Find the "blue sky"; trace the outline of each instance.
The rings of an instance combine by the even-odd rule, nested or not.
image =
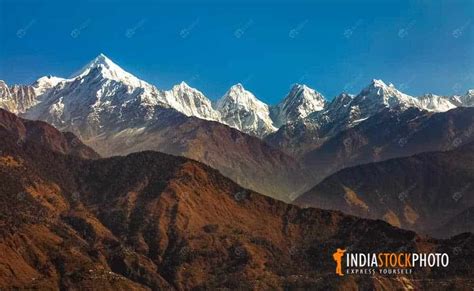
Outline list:
[[[375,77],[393,83],[407,93],[415,95],[430,92],[441,94],[461,94],[474,86],[474,1],[444,1],[426,0],[404,1],[201,1],[48,1],[0,0],[0,78],[10,83],[29,83],[44,75],[69,76],[101,52],[109,57],[126,70],[162,89],[167,89],[183,80],[202,91],[212,99],[218,98],[233,84],[240,82],[265,102],[274,103],[280,100],[294,83],[304,83],[318,90],[330,99],[342,91],[356,93]]]

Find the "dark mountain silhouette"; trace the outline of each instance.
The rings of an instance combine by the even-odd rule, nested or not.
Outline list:
[[[257,137],[251,136],[220,123],[186,116],[172,109],[162,109],[156,109],[154,120],[149,123],[145,129],[134,129],[133,124],[127,123],[125,131],[111,131],[86,142],[104,156],[124,155],[135,152],[151,150],[187,157],[204,163],[218,170],[224,175],[246,187],[277,199],[288,202],[312,186],[309,182],[314,180],[312,174],[304,171],[298,162],[288,155],[268,145]],[[121,127],[120,123],[114,126]]]
[[[339,212],[315,209],[301,209],[256,193],[241,187],[211,168],[196,161],[155,152],[141,152],[122,157],[102,159],[83,159],[72,153],[67,155],[55,150],[54,143],[44,142],[46,135],[39,134],[18,144],[18,126],[1,126],[0,182],[0,288],[134,290],[193,289],[356,289],[449,288],[460,289],[473,287],[470,263],[474,257],[473,234],[465,234],[446,240],[428,239],[413,232],[399,229],[379,220],[362,219]],[[337,276],[334,272],[333,251],[342,247],[364,252],[394,251],[445,252],[450,254],[450,266],[445,269],[423,269],[410,276]]]
[[[100,157],[94,150],[82,143],[83,142],[70,132],[61,132],[45,122],[39,121],[32,121],[20,118],[6,110],[0,109],[0,127],[2,130],[3,134],[8,134],[11,138],[15,139],[18,146],[26,142],[37,143],[59,153],[68,154],[84,158],[96,159]]]
[[[473,215],[468,210],[474,206],[474,142],[450,151],[424,153],[404,158],[400,158],[348,168],[340,171],[327,178],[308,192],[300,196],[295,202],[299,205],[339,210],[354,215],[370,218],[383,219],[392,224],[400,227],[444,237],[467,231],[473,231],[474,221],[467,218]]]

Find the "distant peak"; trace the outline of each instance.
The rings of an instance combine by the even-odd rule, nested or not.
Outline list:
[[[231,96],[246,95],[253,95],[253,94],[245,89],[241,83],[238,83],[234,85],[230,87],[230,88],[226,94],[228,96],[233,95]]]
[[[117,66],[117,65],[113,63],[111,59],[110,59],[102,53],[101,52],[98,56],[91,61],[90,61],[88,65],[91,66],[95,66],[104,65],[108,67],[109,68],[114,65]]]
[[[373,79],[369,85],[362,90],[362,92],[379,92],[381,95],[384,91],[385,93],[390,92],[399,92],[395,86],[391,83],[388,84],[388,85],[383,81],[379,79]]]
[[[236,84],[232,86],[231,86],[230,90],[234,91],[238,90],[239,91],[244,91],[245,89],[241,83],[238,83]]]
[[[289,94],[288,94],[286,99],[302,98],[307,99],[324,100],[324,96],[319,92],[314,89],[311,88],[304,84],[300,84],[296,83],[292,87]]]
[[[181,81],[177,86],[181,88],[187,88],[185,89],[190,88],[191,88],[185,81]]]
[[[112,62],[105,54],[101,53],[95,57],[93,61],[100,62],[104,62],[104,63],[108,62]]]
[[[380,79],[373,79],[370,85],[374,87],[387,87],[387,84],[385,82]]]
[[[293,92],[293,90],[304,91],[309,91],[318,93],[318,92],[305,84],[302,84],[297,83],[293,84],[293,85],[291,89]]]
[[[73,78],[83,76],[88,74],[91,70],[99,68],[103,68],[107,70],[112,70],[121,72],[123,70],[111,60],[103,54],[101,52],[100,54],[84,66],[80,71],[73,75]]]
[[[146,82],[142,81],[124,70],[110,59],[102,53],[101,53],[81,69],[78,73],[74,74],[72,78],[84,77],[93,71],[98,72],[98,76],[108,79],[123,82],[127,84],[136,87],[150,86]]]
[[[172,90],[175,91],[192,91],[201,93],[200,91],[188,85],[186,82],[182,81],[178,84],[173,86]]]
[[[259,100],[256,97],[253,93],[245,89],[241,83],[237,83],[231,87],[221,99],[221,103],[225,100],[231,101],[233,103],[243,104],[256,103],[263,103]]]
[[[291,89],[293,91],[298,91],[309,90],[314,91],[313,89],[304,84],[295,83],[295,85],[294,83]]]

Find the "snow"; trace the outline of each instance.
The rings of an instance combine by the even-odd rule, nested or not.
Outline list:
[[[130,128],[144,128],[148,122],[161,117],[157,115],[157,108],[172,108],[188,116],[193,116],[203,119],[221,122],[248,134],[263,137],[275,131],[282,125],[295,122],[301,122],[319,127],[332,122],[341,130],[355,125],[369,118],[381,110],[387,108],[402,110],[413,108],[435,112],[443,112],[461,106],[474,106],[474,90],[469,90],[466,94],[458,96],[440,96],[432,94],[426,94],[417,98],[401,92],[392,84],[387,84],[379,79],[375,79],[357,95],[340,94],[331,102],[326,101],[321,93],[303,84],[295,84],[281,102],[272,107],[259,100],[254,94],[244,88],[242,84],[233,85],[214,105],[202,92],[182,82],[165,91],[159,89],[127,72],[103,54],[100,54],[70,78],[66,79],[50,76],[40,78],[30,86],[17,86],[9,87],[0,80],[0,106],[28,118],[45,120],[62,129],[80,128],[92,135],[100,135],[105,130],[131,123]]]
[[[172,108],[186,115],[211,120],[219,120],[219,115],[212,107],[212,103],[199,91],[190,87],[184,82],[175,86],[170,91],[163,91],[148,83],[139,79],[121,68],[104,55],[100,54],[69,79],[60,80],[57,86],[43,97],[43,102],[26,113],[26,117],[48,121],[62,129],[73,126],[72,120],[75,120],[74,127],[85,128],[92,135],[97,135],[108,129],[131,122],[142,126],[155,118],[155,112],[158,107]]]
[[[366,118],[356,119],[358,120],[353,120],[352,122],[353,126],[355,124],[357,124],[368,119],[370,117],[364,117]]]
[[[221,121],[230,126],[250,134],[258,136],[264,136],[277,130],[277,128],[273,126],[273,122],[270,116],[270,110],[269,106],[256,98],[255,95],[248,91],[240,84],[233,85],[216,104],[216,108],[221,117]]]
[[[462,106],[470,107],[474,107],[474,90],[470,89],[472,90],[468,90],[467,93],[459,98],[462,104]]]
[[[306,117],[310,114],[324,109],[326,102],[323,95],[305,85],[295,84],[292,88],[289,93],[273,110],[275,123],[280,126]]]
[[[65,80],[65,79],[59,77],[51,76],[44,76],[35,81],[32,85],[34,91],[37,97],[41,96],[50,90],[54,87],[59,83]]]
[[[426,94],[418,98],[419,102],[419,106],[420,108],[428,111],[439,112],[444,112],[452,109],[457,107],[456,105],[452,103],[449,97],[440,96],[432,94]]]
[[[107,57],[101,53],[94,59],[81,69],[80,71],[73,75],[71,79],[76,79],[81,78],[87,75],[94,70],[98,70],[104,78],[116,81],[125,83],[127,85],[134,87],[147,87],[151,85],[141,80],[129,73],[125,71],[120,67],[113,62]]]
[[[212,107],[212,103],[203,93],[198,90],[191,87],[187,84],[185,82],[181,82],[179,85],[175,85],[171,90],[165,92],[165,98],[167,103],[173,108],[189,116],[194,116],[198,117],[202,119],[213,120],[219,120],[219,113]]]

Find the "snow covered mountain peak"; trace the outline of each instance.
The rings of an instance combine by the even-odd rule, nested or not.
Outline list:
[[[182,90],[192,89],[196,90],[195,89],[189,86],[185,81],[181,81],[179,84],[174,86],[175,87],[180,88]]]
[[[275,124],[278,126],[304,118],[310,114],[324,109],[326,102],[323,95],[311,88],[303,84],[294,84],[287,96],[272,110],[272,116],[275,120]]]
[[[196,89],[191,87],[183,81],[179,84],[175,85],[171,90],[165,91],[165,95],[166,103],[170,105],[173,108],[189,116],[195,116],[203,119],[219,121],[219,113],[213,109],[211,101],[200,91]]]
[[[227,93],[230,97],[240,97],[244,96],[249,97],[253,97],[253,99],[257,99],[256,98],[250,91],[247,91],[241,83],[238,83],[232,86],[231,86]]]
[[[322,110],[325,104],[325,99],[323,95],[315,90],[303,84],[294,84],[289,94],[285,97],[284,102],[291,104],[298,105],[298,109],[302,115],[301,117],[305,117],[310,113],[316,111]]]
[[[377,87],[381,88],[385,87],[389,87],[388,86],[383,80],[379,79],[372,79],[372,80],[369,86]]]
[[[199,90],[188,85],[186,82],[183,81],[173,86],[170,91],[177,93],[178,92],[197,92],[203,95]]]
[[[442,96],[440,96],[430,93],[422,95],[418,98],[419,104],[419,108],[429,111],[440,112],[444,112],[457,107],[449,98]]]
[[[139,79],[133,75],[129,73],[124,70],[110,59],[101,53],[96,58],[91,61],[85,66],[77,73],[73,75],[72,79],[82,78],[91,74],[107,79],[125,83],[127,85],[135,87],[141,87],[150,86],[149,84]]]
[[[355,97],[354,102],[358,105],[362,105],[365,107],[371,107],[375,110],[376,108],[381,106],[390,108],[397,107],[404,109],[411,107],[417,107],[419,106],[416,98],[403,93],[396,89],[393,84],[388,85],[381,80],[377,79],[373,79],[371,83],[365,88]]]
[[[256,98],[255,95],[245,89],[242,84],[239,83],[234,85],[217,101],[216,108],[220,115],[223,122],[244,132],[259,136],[264,136],[276,130],[270,117],[270,111],[269,106]]]
[[[338,132],[346,128],[352,127],[356,125],[386,108],[396,108],[400,110],[404,110],[410,107],[419,107],[418,100],[397,90],[393,84],[388,85],[383,81],[379,79],[373,79],[368,86],[363,89],[358,95],[354,96],[342,93],[338,96],[327,106],[325,110],[310,115],[309,119],[319,126],[322,127],[330,125],[328,130],[334,133]]]
[[[242,84],[238,83],[230,88],[220,100],[218,100],[217,105],[218,109],[226,104],[234,104],[237,106],[242,107],[248,109],[260,109],[265,110],[265,107],[268,111],[268,105],[257,99],[254,94],[244,88]]]
[[[474,89],[471,89],[467,91],[466,94],[463,95],[458,97],[460,102],[462,106],[474,107]]]

